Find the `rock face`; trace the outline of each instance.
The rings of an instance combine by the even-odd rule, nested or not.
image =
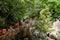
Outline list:
[[[54,31],[58,31],[56,32],[60,31],[60,21],[58,19],[57,21],[53,23],[53,28],[56,30]]]
[[[58,20],[54,22],[53,23],[52,28],[50,28],[51,32],[49,33],[51,38],[52,37],[54,36],[56,38],[59,39],[60,35],[60,21]],[[52,35],[53,35],[53,36],[52,36]]]

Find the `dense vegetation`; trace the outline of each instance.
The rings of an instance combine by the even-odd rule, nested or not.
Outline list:
[[[47,31],[49,29],[47,29],[49,25],[48,24],[49,21],[55,19],[60,18],[60,5],[59,0],[53,0],[55,1],[49,0],[0,0],[0,24],[3,24],[8,25],[13,24],[17,21],[24,19],[29,18],[33,16],[34,16],[38,19],[36,19],[36,24],[35,24],[38,28],[39,29],[44,30],[42,31]]]

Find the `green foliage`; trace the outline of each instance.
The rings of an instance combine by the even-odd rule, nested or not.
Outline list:
[[[51,18],[51,13],[50,13],[48,8],[44,9],[43,8],[40,12],[40,19],[45,20],[45,19],[50,20]]]
[[[51,19],[51,13],[50,13],[48,8],[44,8],[46,9],[42,9],[40,12],[40,15],[36,23],[37,27],[39,27],[41,31],[46,31],[44,32],[49,31],[49,27],[48,23]]]
[[[25,15],[26,17],[26,11],[24,5],[22,5],[22,3],[18,0],[5,0],[1,1],[1,2],[0,6],[1,4],[0,9],[1,13],[0,14],[1,18],[5,18],[3,19],[5,20],[7,24],[12,24],[10,22],[18,21],[19,20],[24,18]]]
[[[48,5],[49,11],[50,11],[52,15],[51,14],[52,19],[55,19],[60,18],[60,12],[59,8],[60,4],[59,6],[60,3],[59,3],[55,1],[49,1],[51,2],[47,2],[47,7]]]
[[[37,29],[41,28],[39,29],[47,31],[49,26],[48,23],[50,20],[60,18],[60,5],[59,0],[58,1],[54,0],[55,1],[51,0],[2,0],[4,1],[1,0],[0,3],[1,7],[0,5],[0,23],[3,22],[2,24],[6,23],[7,24],[14,24],[15,21],[18,21],[22,19],[26,19],[28,16],[30,18],[32,16],[36,16],[37,17],[36,24],[39,28]],[[1,20],[2,20],[2,21],[1,22]],[[41,21],[42,21],[42,22],[41,23]]]

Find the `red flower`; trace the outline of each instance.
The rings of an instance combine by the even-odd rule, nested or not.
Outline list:
[[[2,33],[3,35],[7,33],[7,30],[6,29],[2,29]]]
[[[17,28],[19,27],[19,23],[17,21],[17,24],[16,22],[14,26]]]

